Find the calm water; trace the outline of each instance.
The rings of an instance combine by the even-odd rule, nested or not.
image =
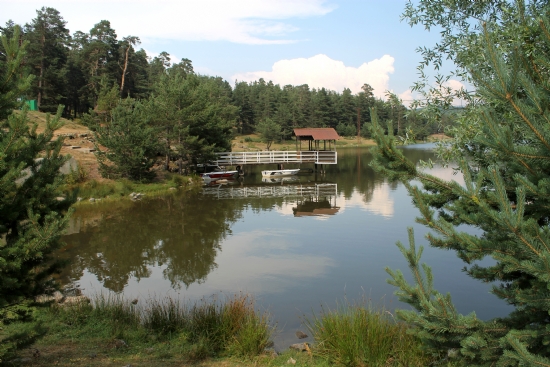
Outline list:
[[[277,344],[281,349],[296,341],[293,333],[299,329],[307,331],[301,324],[303,316],[319,310],[321,305],[332,307],[345,297],[349,300],[369,299],[388,308],[403,307],[392,294],[396,289],[385,282],[388,276],[384,268],[402,269],[407,276],[409,268],[394,242],[407,243],[407,227],[414,226],[417,246],[427,244],[425,239],[426,229],[415,223],[417,212],[402,185],[375,174],[369,166],[370,156],[367,149],[340,149],[338,165],[326,167],[326,174],[299,175],[296,180],[280,182],[262,182],[260,171],[269,167],[257,166],[240,181],[219,187],[207,187],[195,195],[177,195],[156,199],[119,203],[109,207],[98,205],[79,210],[73,217],[69,234],[63,238],[67,245],[59,255],[71,259],[71,264],[62,275],[63,282],[78,284],[88,294],[109,291],[120,293],[131,299],[168,296],[193,300],[218,294],[229,295],[241,291],[253,294],[261,308],[269,311],[278,325]],[[433,267],[437,289],[443,293],[450,292],[459,311],[465,314],[475,310],[479,318],[489,318],[506,314],[511,310],[489,292],[490,286],[472,280],[461,271],[464,265],[453,253],[426,247],[422,260]],[[407,157],[416,162],[435,158],[429,146],[415,146],[405,149]],[[448,179],[459,179],[450,168],[434,168],[431,173]]]

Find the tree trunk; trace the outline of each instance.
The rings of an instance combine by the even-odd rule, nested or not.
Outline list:
[[[125,61],[123,70],[122,75],[121,81],[120,94],[122,98],[122,96],[123,90],[125,82],[125,75],[127,70],[129,54],[130,46],[129,44],[127,48],[126,47],[125,57]]]
[[[42,43],[41,53],[40,70],[38,83],[38,87],[37,104],[38,109],[40,109],[42,98],[43,79],[44,71],[44,62],[45,54],[44,56],[45,40],[45,32],[44,34],[43,32],[41,41]]]

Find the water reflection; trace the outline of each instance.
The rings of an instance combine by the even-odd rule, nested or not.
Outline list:
[[[414,226],[418,245],[427,245],[422,239],[428,230],[414,222],[418,213],[404,187],[398,182],[390,182],[369,167],[370,155],[365,149],[346,149],[339,151],[338,164],[326,167],[326,174],[298,175],[292,181],[262,182],[261,170],[270,168],[259,166],[247,170],[244,179],[205,187],[194,195],[178,195],[138,202],[122,202],[107,206],[96,205],[77,210],[64,241],[68,245],[59,252],[59,256],[70,260],[70,265],[61,275],[63,282],[75,282],[96,292],[105,289],[123,293],[129,298],[154,294],[195,299],[221,291],[228,293],[243,291],[252,292],[264,308],[269,308],[280,325],[287,325],[278,338],[291,341],[294,329],[300,327],[298,315],[345,296],[351,298],[361,296],[390,300],[395,289],[386,283],[387,275],[383,268],[406,269],[407,263],[395,245],[396,240],[407,244],[407,226]],[[451,292],[459,312],[467,313],[475,309],[479,318],[487,318],[506,313],[506,308],[495,305],[496,297],[488,293],[490,285],[477,283],[462,273],[463,264],[453,253],[426,248],[422,259],[433,267],[436,286],[442,293]],[[435,158],[432,151],[415,148],[405,150],[406,156],[414,162]],[[461,179],[449,168],[434,167],[430,173],[446,179]]]
[[[174,288],[204,281],[209,273],[218,266],[214,260],[221,248],[220,243],[230,232],[231,224],[240,218],[242,208],[239,204],[231,201],[213,203],[208,197],[198,201],[185,196],[172,196],[136,203],[124,203],[122,207],[100,207],[93,211],[78,211],[72,220],[80,225],[80,232],[67,235],[63,239],[68,245],[60,255],[69,259],[71,266],[61,275],[65,281],[73,281],[82,277],[84,270],[95,275],[104,288],[117,292],[122,291],[131,277],[137,281],[150,276],[152,267],[163,267],[163,275]]]

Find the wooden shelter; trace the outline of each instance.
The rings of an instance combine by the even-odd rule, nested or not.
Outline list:
[[[308,141],[308,147],[307,151],[336,151],[336,140],[339,140],[340,138],[335,129],[331,128],[298,128],[293,130],[296,137],[296,150],[302,151],[302,141]],[[321,142],[323,142],[323,146],[321,150]],[[328,150],[327,147],[327,141],[328,143]]]

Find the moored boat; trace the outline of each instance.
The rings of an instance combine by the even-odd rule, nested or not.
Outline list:
[[[232,178],[238,176],[239,172],[238,170],[224,170],[220,167],[216,165],[198,165],[199,175],[205,180],[215,180],[227,178]],[[200,172],[202,169],[202,173]]]
[[[262,176],[265,177],[270,177],[272,178],[282,176],[290,176],[295,175],[301,170],[299,169],[285,169],[281,170],[266,170],[262,171]]]

